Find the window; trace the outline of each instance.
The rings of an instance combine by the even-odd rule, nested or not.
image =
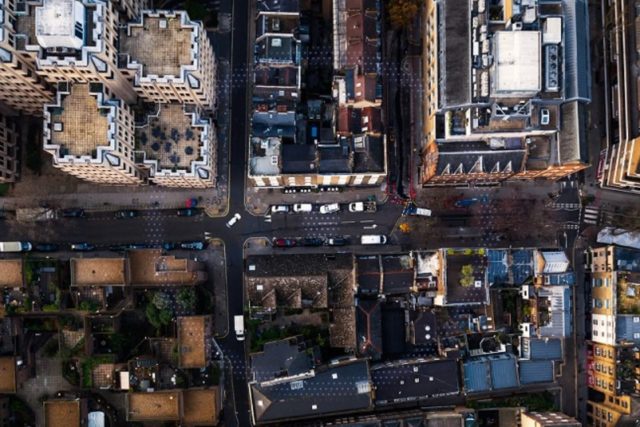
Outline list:
[[[633,336],[634,339],[640,339],[640,333],[634,333]]]
[[[636,316],[634,316],[633,319],[633,323],[640,323],[640,317]]]

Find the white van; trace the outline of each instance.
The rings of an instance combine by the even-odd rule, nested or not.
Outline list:
[[[234,328],[237,340],[240,341],[244,341],[245,338],[244,317],[243,315],[235,315],[234,318]]]
[[[364,245],[379,245],[386,244],[387,242],[387,236],[383,235],[362,235],[361,238],[361,244]]]
[[[293,211],[297,213],[306,212],[312,212],[313,208],[313,205],[309,203],[302,203],[298,204],[294,204],[293,207]]]

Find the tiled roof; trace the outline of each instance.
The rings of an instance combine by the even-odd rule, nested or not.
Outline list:
[[[250,354],[252,377],[258,382],[268,381],[280,377],[284,377],[296,375],[309,371],[313,367],[312,362],[304,350],[300,348],[298,341],[294,338],[290,338],[266,343],[262,352]]]
[[[382,355],[382,319],[380,303],[378,300],[361,300],[358,301],[356,309],[356,321],[358,350],[358,354],[362,356],[367,356],[373,359],[379,359]]]

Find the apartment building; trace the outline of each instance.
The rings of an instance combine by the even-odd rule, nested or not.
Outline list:
[[[618,422],[640,414],[640,406],[635,396],[640,392],[640,352],[637,347],[640,341],[640,251],[610,245],[598,248],[590,248],[586,253],[587,278],[591,283],[591,339],[588,343],[587,367],[590,396],[588,403],[589,425],[600,427],[616,426]]]
[[[296,0],[281,2],[259,1],[256,22],[256,47],[254,57],[253,109],[249,145],[249,182],[255,187],[373,186],[381,184],[385,180],[387,172],[386,142],[381,109],[382,87],[378,71],[381,59],[380,14],[378,3],[359,0],[338,1],[323,6],[331,8],[329,13],[301,9],[301,3]],[[320,57],[327,47],[326,42],[330,34],[325,37],[309,31],[308,19],[314,12],[319,14],[312,19],[324,20],[327,29],[332,27],[335,62],[323,61]],[[316,76],[334,75],[333,87],[317,90],[304,83],[311,72]],[[304,95],[300,92],[304,86],[307,91]]]
[[[19,18],[24,15],[17,7],[17,0],[0,0],[0,84],[3,89],[0,93],[0,101],[18,111],[28,114],[38,116],[42,115],[42,105],[52,101],[53,93],[50,86],[36,72],[35,63],[29,58],[25,58],[18,53],[22,40],[19,34],[24,31],[23,26],[24,20]]]
[[[605,104],[607,140],[607,149],[601,153],[598,174],[601,186],[616,190],[640,193],[640,133],[638,129],[640,110],[638,103],[638,55],[640,48],[640,36],[634,26],[640,19],[640,15],[637,10],[638,2],[623,0],[613,0],[603,4],[605,16],[602,33],[605,40],[603,54],[605,74],[604,88],[611,88],[605,91]]]
[[[141,0],[106,1],[102,0],[41,0],[29,2],[25,5],[24,11],[16,16],[18,30],[16,36],[17,53],[26,61],[32,62],[35,66],[37,74],[53,85],[59,82],[102,83],[117,97],[128,103],[136,102],[136,94],[131,85],[117,67],[118,28],[122,19],[126,19],[126,15],[121,15],[119,7],[124,6],[131,11],[135,11]]]
[[[207,188],[215,186],[216,174],[216,155],[215,144],[216,138],[214,126],[209,120],[201,117],[197,108],[173,103],[168,104],[156,104],[156,111],[146,117],[145,123],[136,127],[136,161],[141,168],[146,171],[149,180],[155,184],[170,187],[199,188]]]
[[[134,162],[134,117],[129,107],[119,99],[112,96],[107,88],[100,83],[72,83],[64,82],[58,84],[56,103],[45,106],[43,131],[44,139],[44,150],[53,156],[53,166],[79,178],[96,183],[125,185],[141,183],[141,178]]]
[[[215,59],[211,43],[200,21],[191,21],[185,11],[156,11],[147,10],[142,12],[138,20],[128,23],[120,32],[120,66],[123,72],[131,82],[139,96],[148,102],[167,103],[175,102],[195,105],[207,110],[215,109],[216,101],[216,89],[215,85],[216,71]]]
[[[588,48],[586,4],[580,1],[570,5],[562,2],[515,1],[490,4],[483,0],[438,1],[427,0],[424,10],[425,29],[423,60],[424,79],[423,130],[425,138],[422,150],[421,181],[424,186],[457,185],[473,183],[483,185],[497,184],[507,179],[559,179],[587,167],[584,103],[589,101],[590,83],[587,76],[577,71],[588,65]]]
[[[13,182],[19,176],[18,161],[18,155],[20,142],[16,119],[15,117],[11,117],[4,114],[0,113],[0,182]]]

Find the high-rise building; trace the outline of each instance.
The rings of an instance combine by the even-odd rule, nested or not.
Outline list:
[[[215,108],[216,98],[216,90],[215,86],[216,72],[215,58],[211,44],[201,22],[190,20],[185,11],[147,11],[142,12],[138,20],[129,23],[121,30],[120,41],[120,67],[130,80],[139,96],[146,101],[162,103],[174,102],[197,105],[201,108],[210,110]]]
[[[58,84],[56,103],[45,106],[44,119],[44,149],[53,156],[53,165],[67,173],[89,181],[105,184],[137,184],[142,181],[134,161],[134,117],[130,109],[125,103],[111,95],[107,88],[100,83],[73,83],[63,82]]]

